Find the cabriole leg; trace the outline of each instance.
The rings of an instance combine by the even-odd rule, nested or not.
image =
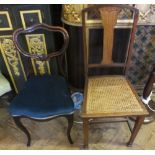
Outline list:
[[[70,143],[70,144],[74,144],[73,143],[70,133],[71,133],[71,131],[73,124],[73,114],[71,115],[64,116],[67,118],[68,122],[67,136]]]
[[[30,146],[31,140],[30,134],[26,128],[22,123],[20,119],[22,118],[19,117],[13,117],[15,123],[17,127],[18,127],[24,132],[27,137],[28,140],[27,145],[28,146]]]

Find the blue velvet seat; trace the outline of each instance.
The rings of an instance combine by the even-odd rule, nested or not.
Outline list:
[[[46,75],[42,76],[36,76],[32,78],[29,79],[26,83],[23,89],[12,101],[10,107],[10,112],[13,117],[18,116],[24,116],[36,119],[43,119],[50,118],[50,117],[62,115],[69,114],[73,113],[74,109],[74,105],[69,93],[67,85],[65,80],[63,77],[56,75]]]

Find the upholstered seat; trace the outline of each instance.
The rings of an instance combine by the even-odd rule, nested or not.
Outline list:
[[[29,79],[26,83],[22,91],[15,97],[11,103],[10,108],[10,112],[12,116],[25,116],[37,119],[44,119],[49,117],[49,118],[57,115],[61,115],[70,114],[74,111],[74,107],[73,102],[70,96],[70,94],[68,90],[67,85],[64,78],[60,76],[56,75],[51,75],[53,76],[47,75],[43,75],[45,76],[36,76],[32,78]]]

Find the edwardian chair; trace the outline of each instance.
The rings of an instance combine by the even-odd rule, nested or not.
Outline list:
[[[110,118],[123,117],[127,118],[131,116],[136,116],[137,118],[129,141],[127,145],[131,146],[143,122],[145,115],[149,115],[145,107],[142,103],[133,87],[130,82],[125,76],[129,66],[136,27],[137,22],[139,13],[137,9],[127,5],[96,5],[83,9],[82,14],[83,33],[85,66],[85,80],[84,101],[83,110],[82,110],[84,142],[84,147],[88,147],[88,138],[89,124],[94,121],[98,118]],[[126,17],[121,18],[122,11],[128,11],[127,17],[129,17],[128,23],[127,27],[124,27],[125,34],[129,33],[127,42],[128,44],[125,48],[120,46],[124,46],[123,44],[123,40],[125,41],[127,36],[125,35],[123,37],[118,35],[114,37],[114,33],[118,34],[115,28],[119,27],[120,22]],[[122,121],[127,121],[127,119],[121,118]],[[97,76],[92,76],[96,73],[100,74]],[[100,60],[98,57],[100,51]],[[99,46],[98,41],[102,44]],[[119,38],[119,42],[115,41]],[[103,50],[101,47],[103,43]],[[95,57],[97,60],[92,59]]]
[[[21,121],[21,118],[28,118],[39,121],[44,121],[59,117],[64,117],[68,120],[68,124],[67,135],[68,139],[71,144],[73,143],[71,138],[70,133],[73,123],[73,119],[74,105],[69,92],[69,88],[65,79],[62,75],[64,74],[62,65],[64,65],[63,57],[69,42],[69,37],[67,32],[64,28],[51,26],[44,24],[38,24],[33,26],[26,29],[20,28],[16,30],[13,34],[13,39],[16,47],[19,52],[23,55],[34,60],[47,62],[51,59],[57,58],[58,63],[60,68],[60,72],[50,75],[46,74],[34,76],[28,79],[23,89],[19,93],[12,101],[9,109],[12,116],[16,125],[25,133],[28,139],[27,146],[30,146],[31,139],[30,134]],[[40,32],[40,30],[43,31],[43,30],[49,33],[52,32],[60,33],[63,35],[64,41],[62,48],[57,51],[53,52],[49,54],[41,54],[42,51],[40,51],[40,54],[35,53],[31,53],[31,54],[24,49],[19,41],[21,36],[23,39],[23,35],[27,35],[31,33],[36,31],[36,30]]]

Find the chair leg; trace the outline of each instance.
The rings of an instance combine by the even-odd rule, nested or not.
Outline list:
[[[138,116],[135,123],[131,136],[129,142],[127,144],[128,147],[131,147],[133,143],[136,136],[137,135],[140,128],[144,121],[144,118],[146,117],[142,116]]]
[[[84,148],[88,148],[88,143],[89,129],[89,119],[85,118],[83,120],[83,128],[84,142]]]
[[[27,137],[28,140],[27,145],[28,146],[30,146],[31,142],[31,139],[30,134],[26,128],[22,123],[20,119],[22,118],[18,117],[13,117],[15,123],[17,127],[18,127],[24,132]]]
[[[67,118],[68,122],[67,136],[70,143],[70,144],[74,144],[73,143],[70,133],[73,125],[73,114],[71,115],[64,116]]]

